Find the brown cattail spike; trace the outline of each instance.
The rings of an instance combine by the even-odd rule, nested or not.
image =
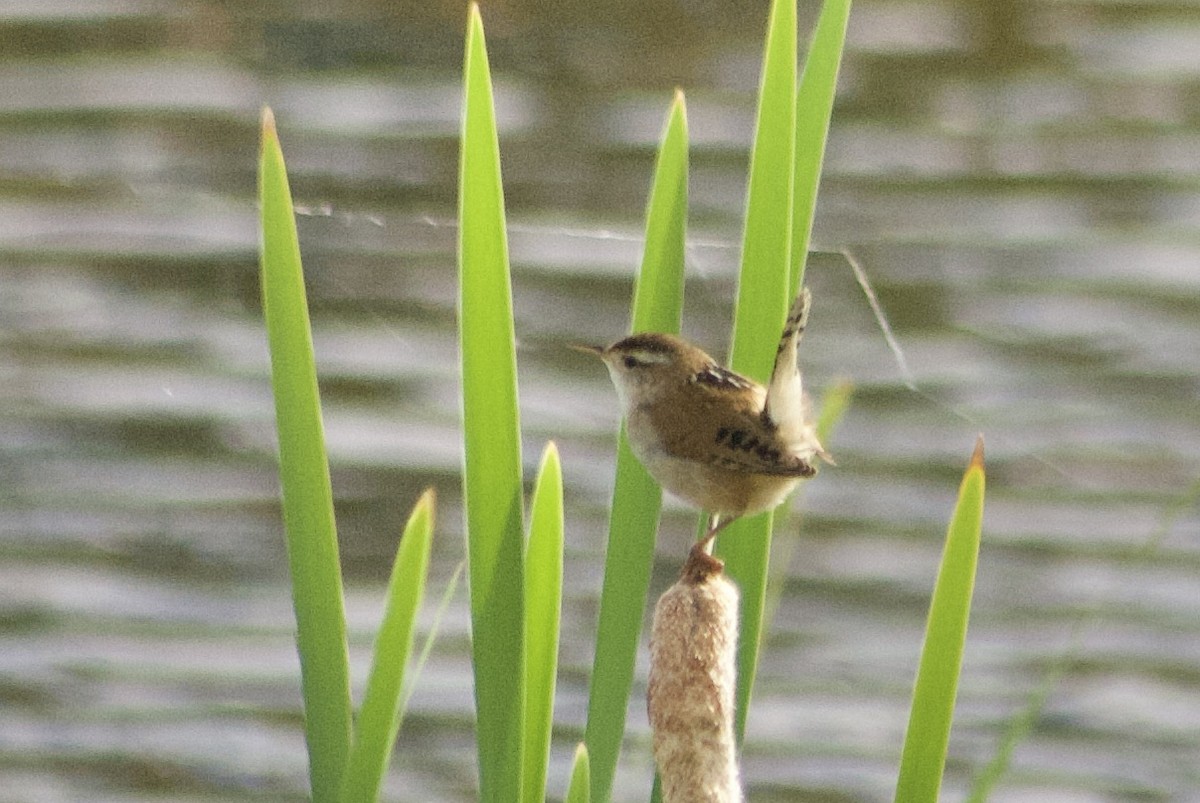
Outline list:
[[[651,661],[648,692],[648,711],[653,733],[653,749],[660,776],[664,803],[736,803],[742,800],[738,774],[734,728],[738,591],[724,575],[722,563],[697,546],[689,555],[679,581],[664,593],[656,605],[650,643]]]

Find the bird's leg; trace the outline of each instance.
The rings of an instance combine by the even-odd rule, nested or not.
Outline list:
[[[683,570],[683,576],[689,578],[694,582],[698,582],[704,578],[719,573],[723,570],[724,562],[712,555],[714,539],[717,534],[729,524],[736,520],[736,515],[721,522],[720,514],[710,514],[708,529],[704,537],[695,543],[691,549]]]
[[[722,521],[720,515],[715,513],[710,515],[708,531],[704,537],[698,544],[705,553],[711,555],[715,538],[718,533],[738,518],[736,515]]]

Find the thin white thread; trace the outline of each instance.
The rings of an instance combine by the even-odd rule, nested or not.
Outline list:
[[[983,426],[980,421],[960,408],[937,399],[919,387],[882,308],[865,270],[849,250],[843,248],[840,252],[849,264],[875,316],[877,323],[893,356],[905,387],[935,407],[970,425],[982,434]],[[1036,453],[1027,451],[1022,454],[1050,471],[1075,484],[1081,484],[1078,478],[1058,464]],[[1088,487],[1089,483],[1083,482],[1082,487]]]
[[[576,239],[638,243],[644,242],[644,236],[640,234],[631,234],[605,229],[586,229],[532,224],[510,223],[506,226],[508,233],[555,235]],[[735,244],[722,240],[688,238],[686,248],[706,248],[728,250],[736,247]],[[430,215],[421,215],[420,222],[435,228],[457,229],[458,225],[456,220],[445,218],[436,218]]]
[[[876,294],[865,271],[857,259],[848,249],[842,249],[840,252],[849,264],[860,287],[863,291],[867,301],[872,310],[882,334],[898,366],[902,380],[909,390],[924,395],[917,386],[904,354],[880,305]]]
[[[364,221],[381,229],[386,225],[380,216],[368,213],[350,212],[343,212],[335,209],[331,203],[325,202],[316,206],[294,205],[294,212],[297,216],[312,217],[326,217],[339,220],[348,223],[354,223]]]
[[[839,252],[849,265],[869,305],[881,333],[897,367],[900,379],[905,388],[939,409],[979,430],[983,427],[976,418],[960,408],[940,400],[921,389],[874,290],[867,272],[856,256],[846,248]],[[510,223],[507,230],[511,233],[553,235],[585,240],[642,243],[645,237],[604,229],[586,229]],[[315,217],[328,217],[351,223],[361,220],[380,227],[387,225],[379,216],[360,213],[339,212],[329,202],[312,207],[296,207],[297,214]],[[739,248],[740,244],[722,240],[688,238],[685,245],[691,270],[704,275],[698,252],[707,249],[727,250]],[[1026,452],[1025,456],[1060,476],[1076,483],[1080,481],[1060,466],[1034,453]],[[458,229],[457,220],[424,214],[415,219],[431,228]],[[385,318],[376,312],[368,310],[372,316],[389,331],[394,331]],[[335,276],[326,276],[337,287],[343,283]],[[831,253],[823,250],[812,253]]]

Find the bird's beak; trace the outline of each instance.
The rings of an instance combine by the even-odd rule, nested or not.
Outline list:
[[[582,344],[568,344],[571,349],[598,357],[602,356],[605,351],[605,348],[601,346]]]

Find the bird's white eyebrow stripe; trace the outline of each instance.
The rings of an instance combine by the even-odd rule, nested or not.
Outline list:
[[[664,351],[652,349],[635,348],[626,352],[626,356],[634,359],[644,364],[656,363],[663,364],[671,362],[670,354]]]

